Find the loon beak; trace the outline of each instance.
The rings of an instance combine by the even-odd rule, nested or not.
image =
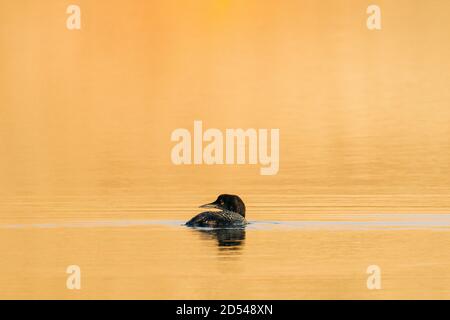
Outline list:
[[[205,204],[198,207],[201,208],[207,208],[222,209],[222,207],[216,203],[215,202],[211,202],[213,203]]]

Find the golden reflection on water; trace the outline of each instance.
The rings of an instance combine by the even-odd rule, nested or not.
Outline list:
[[[323,214],[320,218],[331,223],[316,228],[287,225],[281,227],[250,225],[245,234],[220,236],[203,230],[194,230],[169,222],[152,225],[118,226],[103,227],[84,225],[41,227],[19,226],[2,229],[0,235],[0,249],[2,253],[2,273],[0,280],[3,298],[136,298],[140,299],[157,298],[169,299],[216,298],[252,299],[263,298],[288,299],[307,298],[375,298],[450,298],[449,254],[447,248],[450,243],[450,217],[444,216],[445,226],[416,225],[397,228],[386,223],[381,225],[366,223],[360,225],[343,227],[334,222],[334,218]],[[75,263],[82,269],[82,287],[80,291],[66,290],[66,267]],[[374,264],[380,265],[382,273],[382,290],[367,290],[367,267]],[[387,215],[374,220],[411,221],[436,221],[440,217],[428,218],[421,216],[404,218]],[[351,220],[362,222],[371,220],[369,215]]]
[[[448,229],[436,226],[450,211],[450,90],[450,45],[448,40],[450,2],[446,1],[378,1],[382,9],[383,30],[370,33],[365,27],[367,1],[207,1],[100,1],[82,3],[82,31],[76,32],[65,29],[66,2],[48,0],[37,3],[26,1],[0,1],[0,229],[0,297],[56,298],[449,298]],[[178,127],[192,130],[193,120],[202,120],[205,128],[280,128],[280,170],[277,176],[259,176],[259,166],[174,166],[170,161],[170,133]],[[312,222],[304,228],[247,229],[243,234],[218,233],[186,229],[178,225],[132,223],[152,220],[185,221],[197,212],[197,206],[225,192],[239,194],[247,204],[250,221]],[[341,228],[341,224],[323,225],[320,221],[378,222],[391,219],[391,214],[431,214],[432,223],[402,229],[384,224],[379,228]],[[82,266],[83,290],[76,292],[65,289],[66,267],[72,263]],[[384,290],[370,292],[365,286],[367,265],[381,265]],[[108,221],[130,222],[122,227]],[[406,222],[417,217],[405,215]]]

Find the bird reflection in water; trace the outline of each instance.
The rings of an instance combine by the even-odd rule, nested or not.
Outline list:
[[[244,243],[245,238],[246,234],[245,228],[228,228],[212,229],[196,228],[195,231],[200,233],[202,238],[206,240],[216,240],[218,245],[219,249],[232,250],[240,249]]]

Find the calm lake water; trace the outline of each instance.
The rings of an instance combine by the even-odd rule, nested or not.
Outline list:
[[[268,215],[259,221],[251,218],[246,230],[226,229],[222,230],[192,229],[183,226],[182,215],[161,215],[156,219],[130,219],[74,220],[59,219],[30,223],[12,223],[0,225],[0,251],[2,256],[0,282],[3,298],[78,298],[199,299],[329,299],[350,298],[354,299],[403,298],[450,298],[450,254],[447,249],[450,244],[450,214],[319,214],[303,214],[300,220],[293,221],[291,215]],[[81,268],[81,290],[75,291],[66,289],[66,267],[76,264]],[[366,269],[372,264],[381,267],[382,290],[368,290]]]
[[[450,83],[449,0],[382,2],[382,31],[367,30],[367,0],[309,1],[305,0],[85,1],[81,3],[82,30],[67,30],[65,1],[38,1],[0,1],[0,298],[233,298],[293,299],[298,298],[450,298]],[[175,143],[170,140],[172,131],[184,127],[192,133],[194,120],[202,121],[205,129],[280,129],[279,173],[261,177],[259,165],[173,165],[170,155]],[[245,230],[218,232],[188,229],[181,224],[200,211],[197,206],[213,201],[221,193],[238,194],[246,202],[250,224]],[[81,267],[81,291],[66,289],[66,269],[70,264]],[[371,264],[381,267],[382,290],[368,290],[366,270]]]

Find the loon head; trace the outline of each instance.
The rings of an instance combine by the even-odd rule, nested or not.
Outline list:
[[[244,203],[238,195],[221,194],[215,201],[211,203],[200,206],[200,208],[213,208],[221,210],[226,210],[230,211],[235,212],[245,217],[245,213],[246,209]]]

